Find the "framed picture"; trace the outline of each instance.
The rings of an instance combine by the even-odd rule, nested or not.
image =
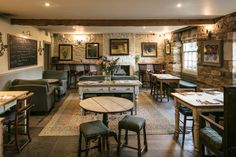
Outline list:
[[[208,40],[204,42],[203,47],[202,56],[201,54],[202,61],[202,65],[207,65],[220,67],[222,63],[223,51],[223,44],[221,40]]]
[[[86,59],[98,59],[99,57],[99,43],[86,43],[86,51],[85,55]]]
[[[142,55],[144,57],[156,57],[157,55],[157,43],[155,42],[143,42],[141,43]]]
[[[129,39],[110,39],[110,55],[129,55]]]
[[[169,41],[165,41],[165,54],[169,55],[170,53],[171,55],[171,45]]]
[[[73,58],[73,54],[72,56],[73,50],[73,46],[70,44],[59,44],[59,60],[72,60]]]

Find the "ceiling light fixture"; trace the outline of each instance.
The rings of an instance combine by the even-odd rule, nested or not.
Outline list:
[[[182,5],[183,4],[179,3],[177,5],[178,8],[182,7]]]
[[[45,2],[45,6],[48,7],[50,6],[50,3],[49,2]]]

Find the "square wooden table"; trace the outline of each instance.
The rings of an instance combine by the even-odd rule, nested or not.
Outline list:
[[[163,93],[163,83],[168,83],[166,84],[171,83],[177,83],[178,88],[179,86],[179,84],[180,78],[176,76],[169,74],[151,74],[156,77],[157,81],[161,82],[160,83],[160,100],[162,103]]]
[[[204,112],[223,111],[223,93],[221,92],[216,92],[218,91],[210,93],[199,92],[195,92],[177,93],[171,93],[174,97],[175,115],[175,137],[177,141],[179,134],[179,109],[180,105],[185,106],[192,110],[193,117],[194,123],[194,148],[195,154],[197,157],[200,155],[199,152],[199,147],[200,149],[199,142],[199,113]]]

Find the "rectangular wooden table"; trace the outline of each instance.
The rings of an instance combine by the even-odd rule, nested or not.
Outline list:
[[[136,115],[137,113],[137,107],[138,101],[139,87],[142,83],[140,81],[136,80],[115,80],[113,81],[79,81],[77,85],[78,85],[79,95],[80,95],[80,99],[83,100],[85,92],[86,93],[92,93],[96,94],[105,93],[128,93],[132,94],[133,98],[135,113]]]
[[[5,112],[13,106],[16,105],[17,102],[17,98],[28,93],[28,91],[0,91],[0,113],[4,113]],[[0,117],[0,157],[3,157],[3,126],[2,121],[4,118],[5,117]]]
[[[179,86],[179,84],[180,78],[172,75],[170,74],[151,74],[156,77],[157,81],[161,82],[160,83],[160,100],[162,103],[163,93],[163,83],[168,83],[166,84],[171,83],[177,83],[178,88]]]
[[[175,115],[175,138],[178,139],[179,133],[179,109],[180,105],[185,106],[192,110],[193,117],[194,123],[194,145],[195,155],[199,157],[199,147],[200,149],[199,142],[199,113],[204,112],[223,111],[223,93],[221,92],[216,92],[209,94],[210,93],[198,92],[189,92],[185,93],[171,93],[174,97]]]

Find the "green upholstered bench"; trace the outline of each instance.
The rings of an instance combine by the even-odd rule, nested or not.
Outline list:
[[[179,84],[180,86],[180,88],[194,88],[196,91],[197,85],[195,84],[184,80],[180,80]]]

